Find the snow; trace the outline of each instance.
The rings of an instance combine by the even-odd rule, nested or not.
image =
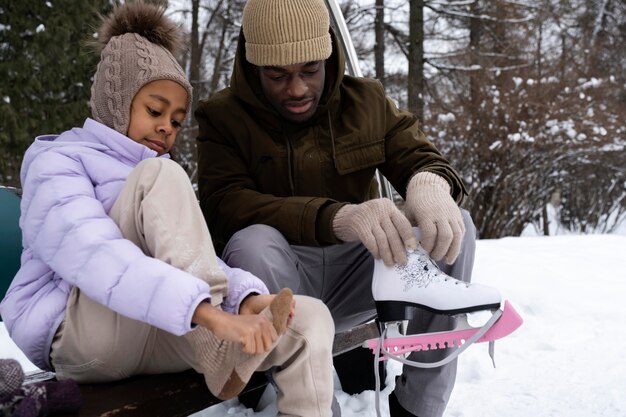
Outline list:
[[[438,121],[441,123],[447,123],[455,121],[456,119],[455,115],[452,113],[450,112],[446,114],[439,114],[438,117]]]
[[[496,140],[496,141],[492,143],[489,147],[489,150],[494,150],[498,148],[502,145],[502,142],[500,140]]]
[[[476,344],[461,355],[456,385],[444,417],[626,417],[626,332],[624,328],[626,313],[622,300],[626,294],[626,225],[615,234],[599,235],[584,235],[534,236],[527,230],[525,236],[478,241],[473,281],[499,288],[526,321],[515,333],[496,343],[495,359],[497,367],[493,368],[485,344]],[[214,417],[228,415],[232,417],[267,417],[276,415],[276,408],[272,393],[268,390],[262,402],[263,410],[256,412],[245,408],[235,400],[228,401],[193,415],[197,417]],[[335,390],[344,417],[375,417],[373,390],[351,396]],[[0,357],[16,357],[28,371],[34,368],[8,338],[4,326],[0,326]],[[400,365],[394,362],[388,365],[388,383],[393,386],[393,377],[400,372]],[[382,392],[381,403],[383,415],[388,415],[386,397],[390,391],[391,385]]]
[[[532,137],[526,132],[517,132],[506,135],[509,141],[516,142],[522,141],[527,142],[534,142],[535,139]],[[491,145],[493,148],[493,144]],[[492,149],[491,147],[489,148]]]

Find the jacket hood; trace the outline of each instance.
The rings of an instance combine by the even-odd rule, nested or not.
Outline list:
[[[283,126],[289,123],[287,120],[283,119],[264,96],[258,75],[255,70],[255,66],[246,60],[245,37],[242,30],[240,32],[236,53],[235,62],[230,84],[230,89],[234,95],[254,111],[256,117],[267,128],[273,130],[281,130]],[[340,93],[340,87],[344,76],[345,66],[345,57],[336,35],[333,30],[329,28],[332,44],[332,53],[325,63],[325,87],[315,115],[307,122],[300,124],[304,126],[314,123],[320,116],[325,118],[328,111],[334,112],[339,103]]]

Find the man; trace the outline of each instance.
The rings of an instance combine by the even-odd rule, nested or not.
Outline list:
[[[397,109],[377,81],[344,75],[344,58],[329,22],[329,15],[322,0],[281,1],[275,0],[249,0],[245,7],[231,85],[200,105],[195,114],[199,124],[198,150],[200,202],[218,251],[229,265],[248,270],[264,280],[271,292],[289,286],[295,293],[319,297],[329,306],[339,332],[374,318],[376,313],[371,288],[375,257],[389,265],[406,263],[406,253],[418,244],[412,225],[420,227],[420,245],[439,263],[443,271],[460,280],[469,281],[473,264],[475,229],[469,215],[456,205],[467,194],[461,180],[445,158],[421,133],[415,116]],[[456,362],[433,370],[405,367],[389,400],[391,416],[442,416],[454,384]],[[408,333],[449,329],[451,318],[422,311],[409,324]],[[406,200],[403,214],[389,199],[379,198],[375,172],[377,168]],[[410,360],[437,361],[445,351],[412,353]],[[371,357],[358,368],[372,368]]]

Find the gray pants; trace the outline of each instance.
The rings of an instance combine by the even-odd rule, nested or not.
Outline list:
[[[370,320],[377,315],[371,290],[374,263],[371,254],[360,242],[352,242],[324,247],[315,247],[290,245],[281,233],[269,226],[259,224],[250,226],[236,233],[229,241],[223,253],[223,260],[231,266],[250,271],[264,281],[272,293],[289,286],[296,294],[312,296],[321,299],[328,307],[335,322],[336,331],[340,332]],[[404,366],[402,375],[396,381],[395,393],[402,406],[413,414],[422,417],[442,417],[455,382],[457,362],[437,368],[425,369]],[[476,230],[468,211],[462,210],[466,231],[460,254],[454,265],[438,264],[444,272],[457,279],[470,282],[474,262]],[[409,322],[407,333],[411,334],[452,329],[455,320],[448,316],[434,314],[421,310],[415,318]],[[435,362],[446,356],[447,350],[411,353],[409,359],[424,362]]]

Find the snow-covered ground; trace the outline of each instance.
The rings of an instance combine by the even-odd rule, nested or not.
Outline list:
[[[522,237],[478,241],[474,281],[498,287],[525,319],[523,326],[510,336],[496,343],[496,369],[492,367],[486,344],[472,346],[461,356],[457,382],[444,417],[626,417],[626,278],[626,229],[616,235],[569,235],[549,237]],[[223,403],[197,414],[203,417],[233,416],[266,417],[276,415],[275,403],[268,394],[265,408],[257,412],[244,408],[234,400]],[[375,416],[373,391],[368,391],[351,397],[338,389],[336,392],[344,417]],[[0,330],[0,357],[18,357],[27,369],[34,369],[11,343],[3,326]],[[389,383],[393,385],[393,376],[400,372],[400,364],[390,363]],[[382,392],[381,403],[384,415],[388,415],[386,400],[391,386]]]

